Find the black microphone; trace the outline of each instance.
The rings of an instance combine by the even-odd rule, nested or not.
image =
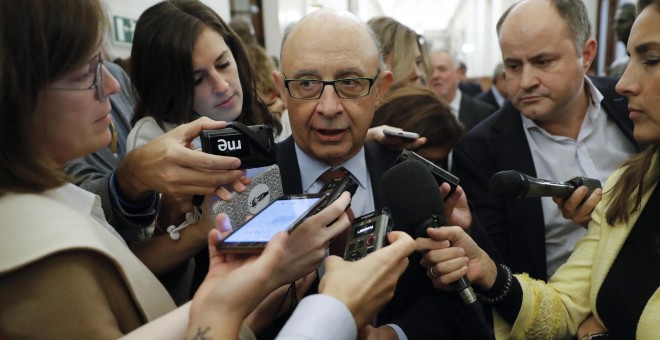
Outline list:
[[[576,177],[564,183],[536,178],[527,175],[513,170],[507,170],[498,172],[492,175],[489,182],[489,190],[491,194],[505,197],[513,199],[517,199],[531,197],[542,197],[546,196],[568,198],[575,190],[581,186],[587,186],[589,190],[585,198],[589,197],[594,190],[601,187],[600,180],[583,177]]]
[[[443,207],[443,201],[437,183],[427,168],[420,162],[402,162],[392,167],[382,176],[381,183],[386,201],[395,225],[410,228],[414,228],[413,237],[428,237],[426,229],[430,227],[441,227],[447,223],[442,215]],[[468,279],[464,277],[452,284],[458,292],[466,305],[470,305],[477,302],[475,294]]]

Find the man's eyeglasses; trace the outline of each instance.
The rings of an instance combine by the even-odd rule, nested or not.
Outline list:
[[[80,87],[54,88],[48,88],[48,90],[67,91],[78,91],[96,89],[97,98],[100,102],[104,102],[106,98],[104,90],[103,65],[103,60],[100,53],[98,55],[98,61],[94,69],[94,78],[88,77],[90,79],[82,82]],[[90,73],[92,70],[91,65],[90,67]]]
[[[336,93],[339,98],[348,99],[355,99],[367,96],[370,92],[370,89],[379,75],[379,70],[373,77],[362,77],[346,78],[329,81],[310,79],[284,79],[284,84],[288,91],[290,96],[297,99],[310,100],[315,100],[320,98],[325,87],[329,85],[333,86]]]

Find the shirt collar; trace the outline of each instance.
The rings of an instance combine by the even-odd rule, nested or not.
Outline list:
[[[455,115],[458,115],[459,114],[460,104],[462,97],[462,92],[459,90],[457,90],[455,95],[453,99],[449,105],[452,111]]]
[[[325,171],[342,167],[349,171],[352,176],[362,188],[366,188],[368,181],[368,175],[365,158],[364,145],[355,156],[336,166],[331,166],[325,162],[311,157],[301,150],[297,144],[295,144],[295,149],[301,175],[301,183],[304,192],[308,192],[310,188]]]
[[[57,188],[45,191],[42,195],[56,200],[76,209],[78,211],[93,218],[101,224],[108,231],[124,243],[125,242],[115,229],[107,223],[102,207],[102,205],[100,197],[71,183],[67,183]]]
[[[589,104],[585,118],[594,121],[600,115],[602,110],[601,103],[604,97],[600,91],[595,87],[589,78],[585,76],[584,78],[585,84],[585,90],[590,97]],[[534,128],[539,129],[546,133],[546,131],[542,129],[532,120],[520,114],[522,119],[523,127],[528,130]]]

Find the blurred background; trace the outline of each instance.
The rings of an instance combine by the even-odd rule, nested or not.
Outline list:
[[[285,28],[309,12],[327,7],[350,11],[365,20],[378,16],[390,16],[413,29],[423,36],[430,48],[444,47],[452,50],[467,67],[467,78],[481,84],[485,90],[490,84],[492,71],[501,58],[495,30],[500,14],[517,0],[202,0],[217,12],[225,21],[244,20],[250,23],[259,43],[273,56],[278,57],[281,40]],[[618,41],[612,29],[613,19],[617,8],[624,3],[636,3],[631,0],[583,0],[589,12],[593,36],[598,42],[598,54],[590,72],[601,76],[612,61],[625,56],[625,46]],[[112,25],[112,37],[108,38],[105,50],[110,60],[129,57],[134,27],[137,19],[144,10],[160,0],[104,0]]]

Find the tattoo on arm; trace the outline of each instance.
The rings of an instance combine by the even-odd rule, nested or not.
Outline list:
[[[209,340],[213,339],[211,337],[207,337],[206,334],[210,331],[210,327],[206,327],[205,329],[199,328],[198,327],[197,334],[190,340]]]

